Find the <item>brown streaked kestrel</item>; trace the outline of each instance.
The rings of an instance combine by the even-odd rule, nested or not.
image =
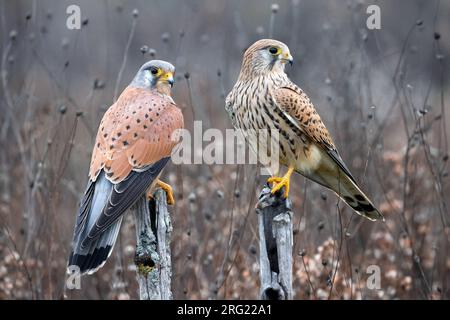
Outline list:
[[[68,265],[79,267],[81,273],[91,274],[98,270],[107,260],[116,241],[124,212],[144,194],[151,195],[157,185],[166,191],[169,205],[174,203],[171,187],[158,179],[162,170],[170,158],[172,150],[178,141],[172,138],[172,134],[175,130],[183,128],[183,114],[170,96],[175,67],[166,61],[153,60],[146,63],[140,68],[131,84],[124,90],[117,100],[105,113],[99,127],[93,152],[89,173],[89,181],[79,210],[75,227],[71,253]]]
[[[340,156],[328,131],[307,95],[289,79],[284,70],[286,63],[292,63],[293,59],[287,46],[282,42],[270,39],[264,39],[258,41],[248,48],[244,54],[241,70],[237,81],[232,90],[226,98],[226,107],[235,128],[245,131],[244,135],[249,141],[248,134],[263,129],[277,130],[279,134],[279,162],[288,167],[287,173],[282,177],[274,176],[268,179],[268,183],[273,183],[272,194],[285,187],[284,197],[288,197],[290,178],[291,174],[295,171],[316,182],[334,191],[352,208],[359,214],[371,220],[384,220],[383,216],[374,206],[367,196],[363,193]]]

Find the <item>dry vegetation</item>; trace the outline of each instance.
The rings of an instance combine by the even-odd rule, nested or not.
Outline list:
[[[123,89],[140,65],[154,56],[176,63],[178,76],[173,96],[183,110],[187,127],[191,129],[193,120],[202,120],[204,127],[227,128],[231,126],[224,109],[224,96],[236,79],[243,49],[255,40],[271,34],[289,45],[296,61],[289,74],[311,97],[351,170],[386,217],[386,223],[372,223],[356,216],[331,193],[299,176],[295,177],[291,193],[295,215],[294,289],[296,299],[449,299],[450,293],[448,142],[449,105],[450,7],[449,1],[375,1],[381,6],[382,29],[371,31],[365,28],[367,1],[335,1],[291,0],[279,1],[279,12],[271,12],[269,1],[55,1],[0,1],[0,51],[1,57],[0,126],[0,299],[57,299],[63,297],[65,269],[78,202],[85,187],[91,149],[97,126],[103,113],[113,100],[115,88]],[[171,209],[174,223],[173,254],[173,297],[192,299],[219,298],[242,299],[259,297],[258,242],[254,206],[265,177],[256,176],[256,168],[248,165],[169,165],[164,177],[175,186],[178,203]],[[82,290],[66,291],[67,298],[110,299],[136,299],[137,291],[133,261],[135,239],[132,215],[128,214],[113,254],[103,269],[93,276],[82,278]],[[72,31],[65,27],[65,8],[72,3],[80,4],[83,22],[82,30]],[[381,270],[381,290],[369,290],[366,285],[368,265],[377,264]]]

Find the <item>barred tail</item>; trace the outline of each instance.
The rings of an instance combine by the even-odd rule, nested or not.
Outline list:
[[[308,172],[297,171],[316,182],[332,190],[358,214],[372,221],[385,220],[382,215],[357,185],[354,179],[345,165],[337,154],[337,153],[331,158],[329,153],[322,152],[319,166]]]
[[[338,190],[334,190],[346,203],[360,215],[372,221],[376,221],[378,220],[385,221],[383,216],[372,203],[369,199],[353,181],[347,176],[343,176],[341,180],[340,189],[340,195]]]
[[[92,240],[86,247],[82,247],[81,244],[76,243],[74,249],[71,253],[68,264],[68,266],[78,266],[81,273],[93,274],[104,265],[111,253],[118,236],[122,220],[121,216],[114,224],[97,238]]]

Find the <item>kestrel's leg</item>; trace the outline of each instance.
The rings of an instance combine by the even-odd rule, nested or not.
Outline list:
[[[273,183],[274,185],[271,190],[272,195],[273,194],[280,190],[284,185],[285,188],[284,197],[287,198],[289,193],[290,185],[290,177],[294,171],[294,167],[290,166],[289,167],[287,173],[282,177],[278,177],[276,176],[272,177],[267,180],[268,183]]]
[[[167,196],[167,204],[172,205],[175,203],[172,187],[168,184],[158,179],[156,182],[155,186],[158,187],[159,187],[165,191]],[[152,199],[153,197],[151,192],[150,189],[147,192],[147,197],[148,199]]]

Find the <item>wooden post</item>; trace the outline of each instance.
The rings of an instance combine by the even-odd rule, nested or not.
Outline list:
[[[137,241],[135,259],[135,263],[137,270],[137,278],[139,285],[140,300],[172,300],[171,281],[171,255],[170,244],[172,228],[170,217],[167,208],[166,193],[161,189],[157,189],[154,194],[154,199],[148,200],[145,195],[136,203],[134,208],[136,225],[136,233]]]
[[[292,213],[291,209],[292,205],[290,200],[282,197],[279,192],[273,195],[267,186],[260,193],[256,211],[258,215],[260,246],[260,272],[261,284],[260,297],[264,300],[285,300],[292,299],[292,268],[293,232]]]

